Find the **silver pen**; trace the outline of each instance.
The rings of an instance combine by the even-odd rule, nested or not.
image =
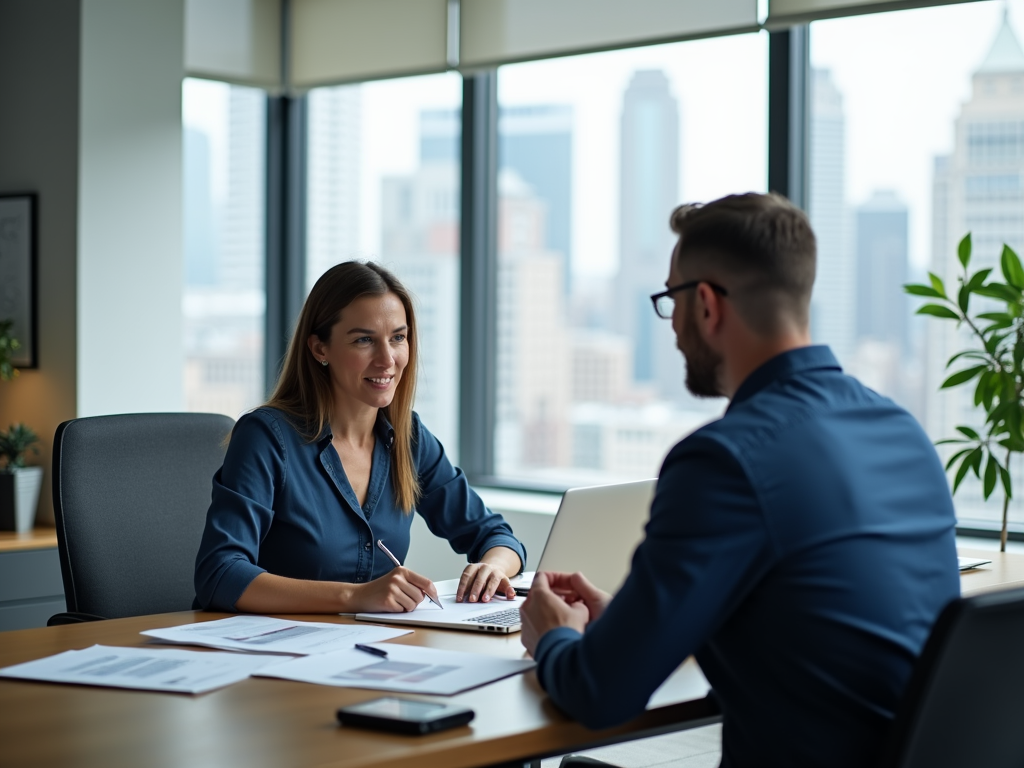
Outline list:
[[[382,540],[378,539],[376,543],[378,548],[383,551],[388,558],[393,562],[395,566],[400,567],[402,566],[401,562],[390,551],[384,544]],[[424,592],[425,597],[432,603],[443,610],[445,608],[441,604],[430,597],[430,595]]]

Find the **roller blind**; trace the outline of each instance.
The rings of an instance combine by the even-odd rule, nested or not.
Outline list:
[[[806,23],[820,19],[925,7],[966,2],[972,0],[769,0],[769,13],[765,26],[772,29]]]
[[[277,90],[280,86],[281,70],[280,48],[281,32],[281,0],[185,0],[185,67],[187,75],[207,78]]]
[[[445,71],[447,64],[447,0],[291,0],[291,84],[299,89],[322,85],[388,77]]]
[[[757,0],[579,0],[461,0],[460,67],[467,68],[703,36],[757,30]]]

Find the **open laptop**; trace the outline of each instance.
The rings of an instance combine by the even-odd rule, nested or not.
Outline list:
[[[613,485],[570,489],[564,494],[539,562],[538,570],[582,572],[598,587],[613,593],[622,585],[629,571],[633,552],[643,538],[656,479]],[[506,634],[521,630],[518,607],[522,603],[532,581],[533,571],[512,580],[518,596],[513,601],[498,596],[488,603],[456,603],[455,596],[459,579],[435,582],[443,610],[425,600],[410,613],[359,613],[355,619],[389,624],[422,626]]]
[[[651,479],[620,484],[569,489],[564,494],[536,571],[581,572],[598,588],[613,594],[622,586],[629,571],[634,551],[643,539],[657,480]],[[513,582],[517,594],[527,595],[534,573],[529,571]]]

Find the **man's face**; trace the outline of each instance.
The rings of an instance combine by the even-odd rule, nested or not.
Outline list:
[[[685,386],[694,396],[711,398],[723,396],[719,385],[719,372],[723,358],[705,342],[698,329],[696,315],[697,310],[696,289],[690,289],[675,294],[672,323],[677,339],[677,347],[683,353],[686,364]],[[678,285],[686,281],[678,271],[673,253],[668,285]]]

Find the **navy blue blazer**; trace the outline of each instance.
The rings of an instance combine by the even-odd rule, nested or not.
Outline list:
[[[297,579],[363,583],[383,576],[395,566],[374,544],[380,538],[402,563],[409,550],[412,516],[396,507],[391,478],[391,447],[395,433],[382,414],[378,417],[369,486],[365,502],[361,507],[343,469],[329,429],[313,443],[304,438],[281,411],[263,406],[237,420],[222,468],[214,475],[212,500],[195,566],[196,607],[210,610],[232,611],[238,598],[258,574],[266,572]],[[469,485],[463,472],[450,464],[441,445],[413,413],[413,455],[422,494],[416,509],[435,535],[447,539],[454,550],[477,562],[488,549],[502,545],[516,551],[525,564],[526,550],[501,516],[489,510]]]
[[[687,657],[694,653],[723,709],[723,766],[864,766],[875,760],[914,663],[940,610],[959,593],[954,511],[944,471],[929,439],[911,415],[844,374],[827,347],[808,347],[784,353],[759,368],[741,385],[723,418],[696,431],[674,447],[662,466],[644,542],[636,550],[630,575],[606,611],[582,636],[567,627],[553,630],[543,636],[536,651],[540,682],[560,709],[592,728],[612,726],[640,713],[659,684]]]

